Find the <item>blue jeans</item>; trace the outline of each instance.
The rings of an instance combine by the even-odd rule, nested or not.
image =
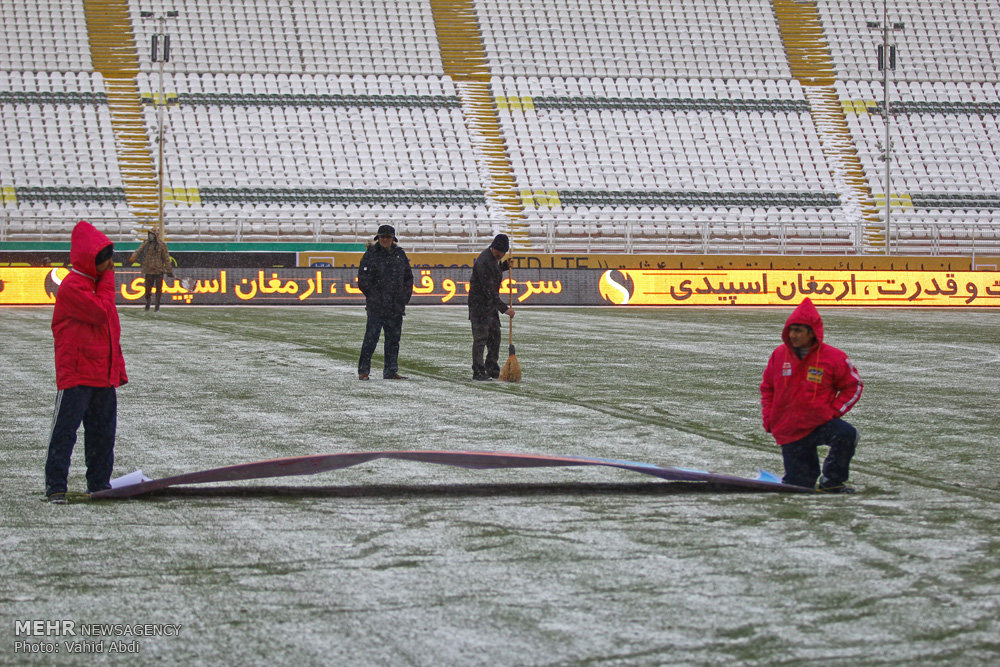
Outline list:
[[[45,467],[46,495],[59,492],[66,493],[71,457],[81,422],[84,427],[84,438],[87,488],[90,493],[110,488],[110,479],[113,467],[117,417],[117,400],[115,387],[98,388],[83,386],[77,386],[57,392],[55,411]]]
[[[811,488],[815,487],[821,472],[817,451],[818,446],[829,445],[829,451],[822,468],[825,486],[835,486],[845,483],[849,476],[849,464],[854,454],[858,440],[858,433],[852,425],[841,419],[835,418],[817,428],[804,438],[781,446],[784,463],[785,473],[782,481],[787,484]]]
[[[370,373],[371,359],[379,340],[380,334],[384,331],[384,353],[383,378],[390,378],[396,375],[398,371],[398,356],[403,318],[403,314],[391,315],[382,315],[368,311],[367,322],[358,367],[358,375],[366,375]]]

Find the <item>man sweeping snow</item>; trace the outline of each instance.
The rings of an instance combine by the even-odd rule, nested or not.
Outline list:
[[[497,234],[489,247],[482,252],[475,260],[469,286],[468,306],[473,336],[473,379],[489,381],[500,376],[500,367],[498,363],[501,334],[499,312],[513,318],[514,310],[500,298],[499,293],[502,281],[502,273],[509,270],[509,261],[500,262],[510,249],[509,238],[504,234]],[[484,348],[486,352],[484,361]]]

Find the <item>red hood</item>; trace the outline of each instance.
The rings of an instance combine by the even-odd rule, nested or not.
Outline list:
[[[71,235],[70,261],[73,268],[89,276],[96,278],[97,274],[95,260],[98,253],[104,248],[112,244],[108,237],[86,221],[80,221],[74,228]]]
[[[792,324],[803,324],[812,328],[818,343],[823,343],[823,323],[820,314],[812,302],[809,298],[805,298],[789,317],[784,326],[782,334],[782,339],[786,345],[791,346],[788,331]]]

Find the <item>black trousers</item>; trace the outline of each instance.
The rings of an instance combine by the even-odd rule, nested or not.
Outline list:
[[[155,291],[156,295],[155,304],[159,308],[162,292],[163,278],[163,274],[144,274],[145,294],[144,294],[147,307],[151,302],[151,294]]]
[[[824,445],[829,446],[829,451],[822,468],[824,483],[832,487],[846,482],[849,476],[849,464],[855,452],[858,439],[858,432],[849,422],[836,418],[820,426],[804,438],[781,446],[785,470],[784,483],[811,488],[815,486],[821,472],[818,458],[817,447]]]
[[[501,335],[501,330],[499,316],[495,314],[484,318],[471,319],[473,338],[472,356],[473,360],[472,366],[474,375],[486,374],[495,378],[499,376],[500,368],[498,364]]]
[[[370,374],[371,359],[379,340],[380,334],[384,331],[384,353],[383,378],[390,378],[398,373],[398,356],[403,318],[403,314],[393,315],[384,315],[368,312],[366,328],[358,365],[358,375]]]
[[[117,421],[117,404],[116,389],[112,387],[101,388],[78,386],[59,391],[56,398],[55,411],[45,467],[46,496],[58,492],[66,492],[71,457],[81,422],[84,427],[84,437],[87,489],[91,493],[109,488],[114,459],[114,449]]]

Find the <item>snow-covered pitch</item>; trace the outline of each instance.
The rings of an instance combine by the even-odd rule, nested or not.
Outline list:
[[[179,489],[136,500],[87,502],[78,493],[65,507],[42,503],[45,449],[55,393],[49,308],[0,309],[4,483],[0,491],[0,629],[3,663],[56,662],[29,650],[56,643],[61,663],[75,664],[68,650],[136,647],[142,660],[179,664],[525,664],[918,663],[989,664],[1000,658],[1000,576],[997,526],[1000,521],[1000,312],[823,309],[827,342],[847,351],[866,383],[865,395],[848,417],[862,435],[851,477],[860,494],[849,496],[731,493],[605,468],[559,468],[476,471],[404,461],[379,461],[320,475]],[[368,450],[459,449],[615,458],[753,476],[759,467],[781,472],[780,451],[760,425],[758,384],[788,309],[708,309],[522,308],[516,316],[521,384],[471,381],[471,333],[464,308],[414,307],[405,317],[399,367],[409,381],[383,381],[377,354],[370,382],[358,382],[355,369],[365,321],[362,308],[166,307],[154,316],[134,307],[120,308],[130,384],[120,389],[116,476],[140,468],[152,478],[267,458]],[[82,430],[70,474],[70,491],[84,490]]]

